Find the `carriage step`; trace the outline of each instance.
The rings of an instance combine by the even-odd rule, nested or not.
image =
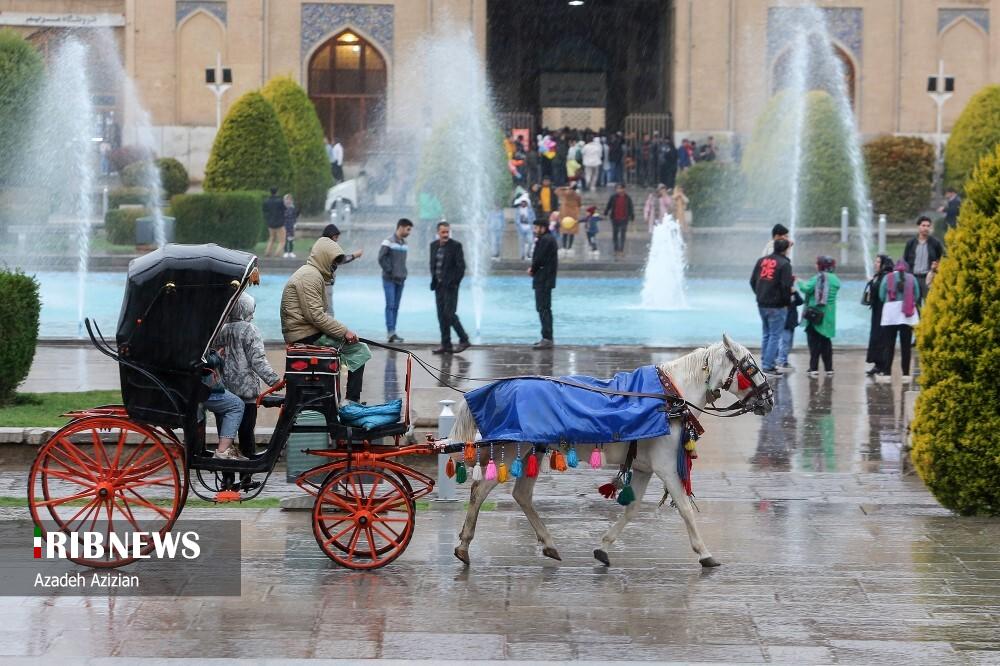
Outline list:
[[[242,498],[241,493],[233,490],[224,490],[216,493],[214,500],[219,503],[239,502]]]

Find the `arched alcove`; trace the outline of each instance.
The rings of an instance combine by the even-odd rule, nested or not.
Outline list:
[[[216,122],[216,97],[205,86],[205,69],[216,66],[217,56],[221,54],[225,63],[225,26],[218,18],[206,11],[199,9],[184,18],[177,28],[177,116],[180,124],[189,125],[214,126]]]
[[[946,74],[955,76],[956,82],[955,94],[943,108],[944,129],[949,131],[973,94],[989,83],[989,37],[981,27],[964,15],[950,23],[939,35],[938,53],[940,59],[944,61]]]
[[[794,74],[792,70],[793,48],[788,48],[779,54],[772,67],[771,88],[772,95],[790,85],[790,79]],[[856,69],[853,60],[846,50],[836,43],[829,44],[835,56],[840,62],[844,78],[844,86],[853,107],[856,99]],[[830,89],[834,84],[824,75],[819,58],[811,57],[805,80],[807,88],[811,90],[825,90],[831,93],[836,92]],[[820,35],[812,35],[810,39],[810,51],[815,54],[826,46],[819,42]]]
[[[308,58],[308,94],[314,104],[325,133],[340,140],[351,153],[362,145],[370,134],[381,132],[385,125],[385,108],[388,77],[386,59],[378,49],[355,30],[346,28],[318,46]]]

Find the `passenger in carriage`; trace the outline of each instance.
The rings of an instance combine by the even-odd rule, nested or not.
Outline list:
[[[367,345],[358,341],[358,335],[329,314],[326,292],[326,285],[330,283],[337,268],[344,260],[345,254],[340,245],[328,238],[322,237],[315,242],[306,264],[298,269],[288,280],[282,294],[280,309],[282,333],[286,343],[321,344],[339,347],[342,364],[349,370],[345,398],[352,402],[361,402],[364,365],[372,356]]]
[[[218,447],[214,455],[216,459],[231,460],[247,460],[233,446],[243,414],[244,404],[240,398],[226,389],[222,376],[224,365],[223,359],[214,349],[210,349],[206,357],[206,366],[201,380],[211,391],[204,403],[205,409],[212,412],[216,417],[218,425]]]
[[[243,401],[244,409],[238,432],[239,449],[243,455],[249,457],[256,453],[254,432],[257,418],[257,399],[260,393],[260,381],[264,381],[269,387],[274,385],[281,379],[267,360],[261,332],[252,322],[255,310],[255,300],[245,292],[240,296],[227,321],[216,338],[215,345],[221,347],[224,360],[222,378],[226,388]],[[248,483],[252,475],[241,475],[243,483]]]

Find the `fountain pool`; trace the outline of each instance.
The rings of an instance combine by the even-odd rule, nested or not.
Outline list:
[[[760,344],[760,320],[747,279],[687,279],[687,310],[653,311],[642,308],[642,278],[560,277],[553,298],[556,344],[600,345],[604,344],[690,347],[718,340],[723,331],[751,347]],[[533,343],[540,335],[529,278],[525,276],[492,276],[486,283],[480,344]],[[365,337],[383,340],[383,292],[379,276],[345,273],[338,277],[334,298],[337,317]],[[42,307],[40,333],[42,337],[75,337],[77,332],[77,303],[74,289],[69,288],[76,275],[64,272],[37,273],[41,288]],[[438,343],[438,328],[433,297],[426,276],[414,275],[407,282],[399,315],[399,333],[409,342]],[[86,315],[96,320],[106,336],[114,337],[126,278],[123,273],[91,273],[88,277]],[[835,346],[867,344],[869,311],[859,303],[864,282],[844,280],[837,312],[838,333]],[[257,303],[256,322],[267,340],[280,340],[279,305],[281,291],[288,276],[264,275],[260,286],[249,288]],[[473,303],[467,279],[460,296],[459,316],[473,323]],[[805,345],[804,334],[798,333],[796,345]]]

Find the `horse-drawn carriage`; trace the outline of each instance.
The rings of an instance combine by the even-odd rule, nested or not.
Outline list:
[[[256,256],[211,245],[190,246],[170,245],[131,262],[114,347],[89,320],[86,327],[96,348],[119,363],[123,405],[108,405],[66,414],[72,420],[41,447],[29,473],[28,494],[32,518],[43,531],[62,531],[74,539],[83,531],[99,531],[107,539],[137,531],[165,534],[171,529],[185,505],[189,488],[202,498],[216,501],[251,499],[263,488],[230,483],[236,475],[271,474],[291,434],[304,432],[328,434],[328,448],[308,451],[322,463],[301,474],[295,482],[315,499],[312,515],[313,532],[321,549],[338,564],[354,569],[374,569],[388,564],[404,551],[413,535],[416,499],[432,491],[434,479],[394,460],[400,456],[436,453],[443,448],[430,443],[407,445],[402,440],[409,427],[409,363],[406,380],[406,404],[400,421],[369,430],[346,425],[340,417],[340,360],[336,348],[292,345],[287,348],[285,378],[258,398],[258,405],[281,410],[266,449],[244,460],[219,459],[206,447],[205,386],[202,379],[211,345],[243,290],[258,279]],[[100,558],[70,557],[77,563],[96,567],[117,567],[136,559],[109,553]],[[303,425],[296,422],[304,409],[322,413],[326,425]],[[154,548],[151,541],[142,554]]]

